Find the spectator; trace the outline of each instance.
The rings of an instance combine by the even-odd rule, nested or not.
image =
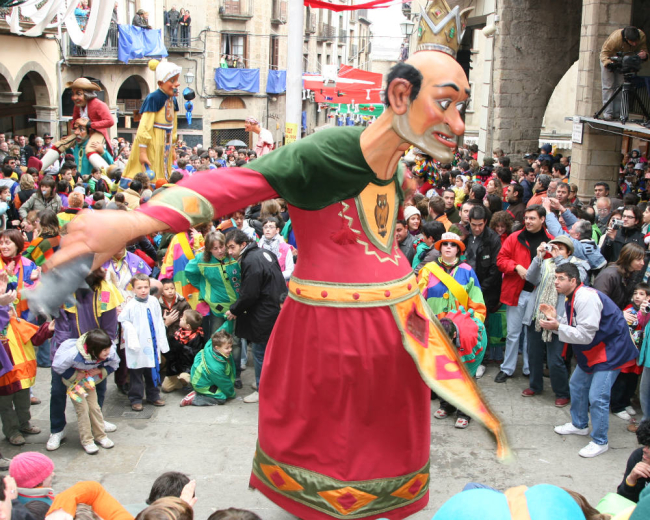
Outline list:
[[[537,205],[542,203],[542,199],[548,197],[547,193],[551,182],[551,176],[544,174],[539,174],[533,188],[534,194],[531,198],[527,204],[527,208],[533,205]]]
[[[211,339],[197,355],[192,367],[191,378],[193,389],[181,402],[179,406],[203,406],[224,405],[228,399],[233,399],[236,395],[234,383],[236,370],[235,362],[232,355],[233,342],[230,334],[224,331],[219,331],[214,333]]]
[[[455,204],[455,193],[450,187],[444,190],[442,195],[445,205],[445,213],[449,221],[453,224],[460,222],[460,215],[458,209]]]
[[[201,326],[203,316],[198,312],[188,308],[183,313],[179,321],[179,325],[174,334],[168,339],[169,350],[165,356],[166,362],[166,375],[162,383],[161,390],[165,392],[171,392],[190,385],[190,374],[195,358],[203,348],[205,343],[203,330]]]
[[[180,17],[180,13],[176,10],[176,6],[172,5],[170,10],[167,13],[167,26],[169,27],[170,41],[171,46],[174,47],[178,46],[179,27]]]
[[[535,184],[536,174],[534,169],[530,167],[526,167],[524,170],[524,178],[520,182],[520,183],[524,189],[524,194],[522,200],[524,204],[527,204],[533,195],[533,188]]]
[[[167,333],[168,343],[173,338],[180,325],[180,321],[185,311],[190,310],[191,306],[183,296],[177,292],[174,280],[169,278],[162,278],[160,281],[162,285],[162,293],[158,299],[160,304]]]
[[[494,214],[490,220],[490,228],[494,230],[499,237],[502,245],[508,237],[512,233],[513,229],[513,224],[514,222],[512,216],[505,211],[501,211]]]
[[[191,39],[191,22],[190,11],[188,10],[181,9],[180,14],[179,22],[180,30],[181,46],[189,47]]]
[[[421,214],[419,210],[414,206],[406,206],[403,211],[404,215],[404,219],[407,223],[408,228],[408,232],[417,239],[421,233]]]
[[[516,222],[523,227],[525,210],[526,206],[524,202],[524,187],[519,184],[511,184],[507,186],[506,197],[506,201],[509,205],[506,211],[512,218]],[[494,215],[497,212],[493,212]]]
[[[642,211],[636,206],[625,206],[623,210],[622,219],[623,220],[622,227],[616,229],[612,226],[608,228],[605,234],[606,236],[604,243],[601,248],[601,252],[608,262],[612,262],[617,260],[624,245],[631,243],[636,243],[642,246],[644,245],[644,237],[641,230],[642,222]]]
[[[428,213],[432,220],[442,223],[446,231],[449,231],[452,226],[452,224],[447,217],[445,210],[446,208],[444,199],[441,197],[436,195],[429,200],[428,207]]]
[[[645,418],[638,427],[636,431],[637,442],[642,446],[634,450],[629,457],[624,474],[623,480],[618,487],[617,492],[620,495],[634,502],[638,502],[640,493],[650,485],[650,418]]]
[[[33,210],[39,212],[45,209],[50,209],[56,214],[62,211],[62,207],[61,198],[56,194],[55,189],[56,182],[51,176],[47,176],[40,182],[39,191],[35,192],[29,199],[20,206],[19,213],[21,218],[26,218],[28,213]]]
[[[395,230],[396,240],[400,249],[405,256],[410,264],[412,264],[415,253],[415,239],[408,231],[406,220],[401,219],[396,221]]]
[[[439,250],[435,249],[434,244],[441,239],[442,235],[446,231],[443,224],[437,221],[430,221],[424,223],[422,227],[422,239],[417,243],[414,257],[412,265],[416,274],[418,274],[422,268],[427,263],[436,261],[440,255]]]
[[[277,258],[260,248],[242,231],[238,229],[228,233],[226,240],[229,255],[240,261],[242,279],[239,297],[225,314],[228,320],[236,319],[236,335],[251,342],[255,364],[256,387],[259,391],[264,357],[268,340],[280,310],[280,296],[286,292],[286,285]],[[256,391],[245,398],[243,402],[254,403],[259,401],[259,393]]]
[[[608,450],[609,407],[611,388],[621,367],[636,360],[638,352],[632,341],[625,318],[614,302],[601,292],[581,285],[579,271],[575,265],[567,263],[556,268],[555,286],[558,293],[566,296],[565,316],[557,320],[555,308],[545,303],[539,308],[546,316],[546,320],[540,320],[541,327],[558,335],[560,341],[570,344],[577,358],[577,365],[570,380],[571,408],[571,422],[555,427],[555,432],[561,435],[588,435],[589,414],[592,421],[592,441],[579,451],[579,455],[586,458],[596,457]]]
[[[484,205],[488,210],[490,215],[503,210],[502,194],[493,193],[495,194],[488,194],[484,200]]]
[[[37,501],[44,503],[48,508],[52,503],[54,496],[54,492],[52,488],[52,483],[54,475],[54,463],[49,457],[37,452],[24,452],[15,456],[11,462],[9,473],[12,478],[14,478],[18,487],[17,500],[21,503],[25,505],[30,502]]]
[[[284,240],[280,234],[279,223],[277,217],[269,217],[262,222],[263,228],[263,236],[259,242],[259,247],[273,252],[278,260],[284,279],[288,283],[294,269],[293,255],[290,246]]]
[[[139,9],[134,16],[132,22],[133,26],[141,27],[144,29],[149,29],[153,28],[149,25],[148,18],[148,13],[143,9]]]
[[[616,261],[601,271],[594,281],[593,287],[606,295],[621,309],[628,305],[631,299],[636,281],[638,277],[637,273],[643,269],[644,263],[644,248],[635,243],[629,243],[623,247],[619,256]]]
[[[525,228],[510,235],[503,244],[497,258],[497,264],[500,270],[504,275],[501,294],[501,302],[506,305],[507,328],[506,349],[504,360],[499,372],[495,378],[495,382],[503,383],[513,375],[516,367],[519,348],[519,341],[522,330],[522,320],[528,302],[534,289],[534,285],[526,279],[527,271],[541,243],[553,238],[546,230],[544,226],[546,215],[545,209],[539,205],[529,205],[526,210],[525,217]],[[523,375],[529,375],[527,344],[524,336],[523,359]]]
[[[552,305],[559,317],[564,316],[564,296],[557,293],[554,285],[556,268],[568,262],[577,266],[580,272],[580,280],[583,284],[587,280],[588,264],[574,256],[574,247],[570,237],[562,235],[538,247],[536,255],[527,271],[526,280],[535,286],[524,313],[523,323],[526,327],[530,370],[530,386],[521,393],[525,397],[531,397],[540,394],[543,390],[543,370],[545,361],[549,368],[551,387],[556,396],[555,406],[559,408],[567,406],[570,401],[569,383],[567,367],[563,355],[564,346],[553,333],[541,329],[540,322],[545,316],[539,309],[542,304]]]

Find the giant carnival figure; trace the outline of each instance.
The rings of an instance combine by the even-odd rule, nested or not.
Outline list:
[[[503,429],[460,360],[454,347],[419,292],[416,277],[395,240],[395,226],[402,197],[399,161],[412,144],[442,162],[450,162],[465,125],[461,117],[470,93],[467,77],[455,58],[468,10],[450,9],[444,0],[433,0],[422,13],[417,50],[407,62],[397,64],[386,77],[386,110],[371,126],[330,128],[276,150],[241,168],[222,168],[191,177],[158,194],[135,212],[104,211],[81,215],[70,224],[65,246],[53,256],[42,290],[55,291],[55,279],[79,264],[79,258],[93,254],[95,267],[103,263],[132,238],[164,230],[179,232],[260,201],[280,197],[286,200],[301,256],[289,283],[289,295],[279,315],[267,347],[259,393],[259,435],[250,484],[280,506],[301,519],[338,518],[404,518],[424,508],[428,503],[430,466],[430,390],[484,424],[496,435],[499,458],[509,454]],[[382,223],[376,220],[379,205]]]
[[[101,87],[87,79],[82,77],[66,84],[66,88],[71,89],[74,106],[72,120],[73,128],[79,127],[78,122],[82,118],[89,136],[86,142],[86,146],[81,151],[84,158],[92,166],[104,171],[112,161],[106,161],[106,156],[112,157],[110,141],[108,131],[115,123],[107,105],[97,97],[97,92],[101,91]],[[53,144],[50,150],[45,153],[42,159],[43,164],[42,171],[46,169],[59,159],[60,154],[79,143],[77,137],[74,133],[69,136]],[[81,156],[77,150],[74,157],[80,171],[82,167]]]
[[[149,66],[155,73],[158,89],[153,92],[146,97],[140,110],[141,117],[133,144],[133,149],[122,177],[122,187],[126,188],[137,173],[147,172],[151,180],[158,179],[169,180],[174,160],[173,155],[173,144],[176,140],[178,104],[176,98],[179,86],[179,78],[182,68],[167,61],[150,60]]]

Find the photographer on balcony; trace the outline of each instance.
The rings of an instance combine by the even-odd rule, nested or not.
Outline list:
[[[645,33],[635,27],[630,26],[623,29],[619,29],[610,35],[604,43],[600,55],[603,105],[613,96],[615,91],[623,82],[620,63],[616,63],[617,53],[621,52],[627,55],[638,55],[641,60],[646,61],[648,57],[648,51]],[[603,113],[603,120],[617,120],[620,116],[620,97],[616,97]]]

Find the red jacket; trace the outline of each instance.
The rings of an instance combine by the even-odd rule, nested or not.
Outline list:
[[[528,269],[531,263],[531,258],[530,251],[523,238],[522,234],[524,230],[520,230],[507,237],[500,250],[497,257],[497,267],[504,275],[501,290],[501,296],[500,300],[503,304],[517,307],[519,296],[525,284],[525,282],[515,270],[516,265],[520,265]],[[545,229],[546,234],[550,241],[553,237]]]
[[[107,105],[97,98],[95,98],[88,101],[87,107],[88,111],[88,117],[91,122],[91,128],[104,136],[106,146],[109,153],[112,153],[111,142],[107,130],[116,124]],[[81,110],[76,104],[73,110],[72,123],[73,127],[77,119],[81,117]]]

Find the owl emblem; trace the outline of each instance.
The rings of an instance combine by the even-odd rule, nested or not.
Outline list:
[[[375,208],[374,213],[377,229],[378,234],[383,238],[387,235],[387,226],[389,215],[389,207],[386,194],[378,194]]]

